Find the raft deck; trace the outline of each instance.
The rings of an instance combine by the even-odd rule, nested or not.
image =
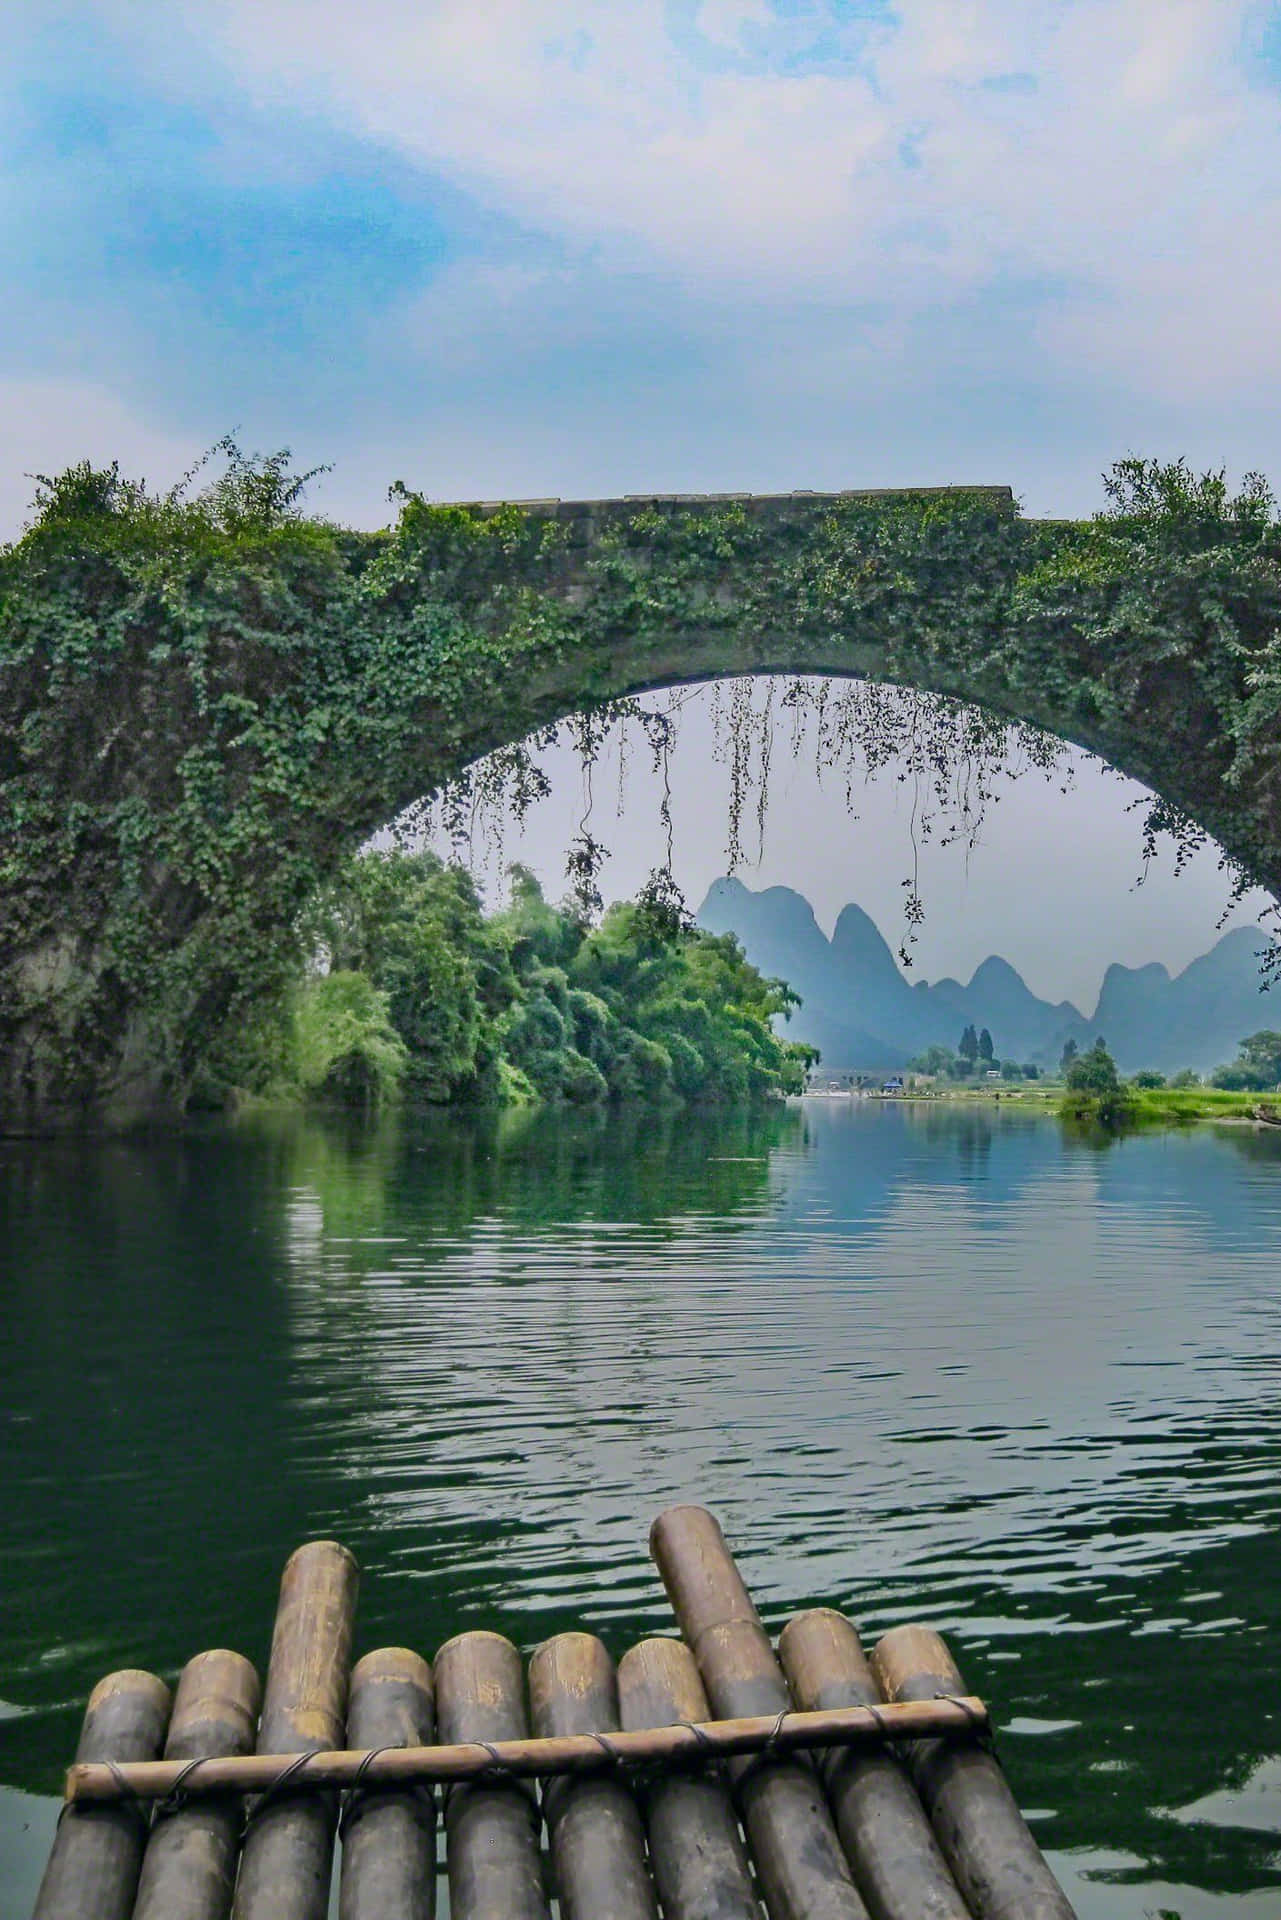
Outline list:
[[[302,1545],[284,1567],[265,1688],[242,1655],[219,1649],[195,1655],[171,1692],[153,1673],[110,1674],[91,1694],[34,1920],[325,1920],[337,1854],[340,1920],[429,1920],[437,1907],[439,1820],[452,1920],[708,1920],[1073,1920],[1072,1910],[1024,1822],[992,1748],[986,1708],[966,1689],[944,1641],[926,1626],[893,1628],[866,1657],[854,1625],[827,1608],[798,1613],[772,1646],[712,1514],[678,1506],[655,1521],[650,1543],[683,1639],[646,1638],[615,1664],[595,1635],[569,1632],[542,1643],[525,1665],[511,1641],[486,1631],[463,1632],[440,1647],[433,1667],[408,1648],[380,1648],[350,1667],[358,1575],[352,1555],[329,1540]]]

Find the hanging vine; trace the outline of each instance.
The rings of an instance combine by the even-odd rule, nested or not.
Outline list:
[[[939,696],[881,684],[767,676],[713,682],[706,688],[669,690],[661,707],[641,700],[618,701],[478,763],[465,777],[471,830],[459,838],[460,799],[450,787],[440,796],[436,815],[413,810],[414,834],[447,838],[456,855],[473,866],[500,864],[506,824],[523,821],[533,799],[550,795],[553,781],[537,757],[567,739],[578,757],[585,804],[566,857],[572,900],[587,918],[601,911],[600,876],[609,851],[593,833],[593,769],[608,750],[618,762],[616,809],[621,816],[625,799],[629,728],[641,731],[659,784],[656,829],[663,856],[645,884],[648,892],[688,912],[676,874],[671,772],[683,714],[697,702],[711,718],[713,758],[727,771],[725,862],[728,873],[764,858],[774,756],[786,715],[786,742],[794,763],[809,759],[817,776],[837,775],[848,816],[858,818],[857,789],[887,775],[908,789],[909,870],[903,880],[903,929],[899,957],[908,967],[925,915],[918,864],[925,843],[974,849],[1003,780],[1017,780],[1032,771],[1070,783],[1062,742],[1031,727],[995,725],[981,713]],[[749,816],[755,826],[755,846],[750,856],[742,836]]]

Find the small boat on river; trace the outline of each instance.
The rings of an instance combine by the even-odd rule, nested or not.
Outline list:
[[[713,1515],[685,1505],[658,1516],[649,1541],[682,1638],[644,1638],[615,1663],[595,1634],[562,1632],[524,1658],[511,1641],[487,1630],[458,1633],[428,1662],[411,1648],[381,1647],[350,1666],[359,1575],[353,1556],[333,1540],[303,1544],[284,1566],[264,1692],[249,1661],[223,1648],[195,1654],[171,1691],[156,1674],[131,1670],[108,1675],[92,1692],[33,1920],[325,1920],[337,1853],[340,1920],[429,1920],[443,1870],[453,1920],[548,1920],[554,1906],[572,1920],[798,1920],[1072,1920],[1072,1910],[1028,1829],[994,1752],[986,1706],[969,1693],[941,1636],[925,1626],[896,1626],[866,1655],[854,1624],[829,1608],[799,1612],[771,1643]]]

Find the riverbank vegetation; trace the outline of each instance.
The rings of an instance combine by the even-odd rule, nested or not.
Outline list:
[[[986,1081],[996,1076],[1014,1084],[1023,1080],[1038,1081],[1043,1070],[1035,1063],[997,1057],[992,1035],[986,1026],[977,1034],[974,1024],[968,1024],[963,1031],[955,1051],[940,1044],[932,1044],[908,1061],[908,1072],[933,1079],[960,1082]]]
[[[799,1003],[791,990],[751,966],[733,935],[714,936],[693,926],[660,887],[608,909],[597,925],[574,909],[550,905],[531,872],[513,867],[510,905],[487,917],[469,874],[429,853],[364,853],[348,860],[308,910],[303,943],[312,961],[268,1017],[225,1050],[204,1092],[211,1105],[240,1090],[272,1098],[370,1109],[404,1097],[432,1104],[598,1104],[636,1100],[732,1103],[800,1091],[815,1050],[779,1037],[772,1022]]]
[[[1037,1065],[1000,1061],[987,1028],[977,1035],[972,1024],[963,1031],[956,1050],[934,1045],[909,1061],[906,1094],[955,1099],[1012,1097],[1042,1108],[1052,1107],[1066,1120],[1119,1128],[1165,1125],[1202,1120],[1244,1119],[1281,1126],[1281,1031],[1264,1029],[1241,1039],[1237,1057],[1205,1078],[1190,1068],[1169,1077],[1150,1068],[1122,1077],[1102,1035],[1084,1053],[1071,1038],[1064,1045],[1056,1073]]]
[[[1156,1071],[1141,1071],[1123,1082],[1102,1037],[1084,1054],[1074,1053],[1068,1064],[1060,1112],[1066,1119],[1098,1121],[1105,1125],[1141,1125],[1212,1119],[1246,1118],[1281,1125],[1281,1033],[1263,1030],[1242,1040],[1237,1060],[1215,1071],[1207,1085],[1190,1069],[1168,1080]],[[1270,1092],[1279,1096],[1275,1102],[1259,1097]]]
[[[1267,1121],[1270,1112],[1275,1113],[1281,1126],[1281,1099],[1271,1101],[1254,1093],[1248,1094],[1211,1087],[1177,1088],[1168,1086],[1158,1089],[1138,1089],[1131,1096],[1129,1116],[1135,1124],[1174,1124],[1193,1121],[1238,1119]]]

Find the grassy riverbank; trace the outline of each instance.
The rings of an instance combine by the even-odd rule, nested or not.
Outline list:
[[[1124,1095],[1129,1112],[1126,1118],[1133,1124],[1164,1124],[1203,1121],[1253,1119],[1257,1108],[1271,1109],[1281,1117],[1281,1099],[1254,1092],[1230,1091],[1211,1087],[1167,1088],[1154,1089],[1124,1089]]]
[[[1126,1131],[1205,1123],[1259,1125],[1258,1111],[1277,1114],[1281,1132],[1281,1105],[1272,1097],[1253,1092],[1230,1091],[1209,1087],[1146,1089],[1122,1085],[1118,1094],[1107,1099],[1106,1109],[1097,1097],[1067,1091],[1061,1092],[1055,1109],[1064,1120],[1087,1123],[1100,1121],[1118,1131]]]
[[[1122,1085],[1117,1123],[1124,1128],[1219,1121],[1255,1123],[1256,1109],[1273,1110],[1281,1120],[1281,1094],[1233,1091],[1204,1086],[1149,1089]],[[1062,1081],[1034,1083],[1016,1089],[968,1087],[914,1089],[897,1098],[956,1104],[1011,1106],[1073,1119],[1097,1118],[1097,1101],[1088,1096],[1070,1094]]]

